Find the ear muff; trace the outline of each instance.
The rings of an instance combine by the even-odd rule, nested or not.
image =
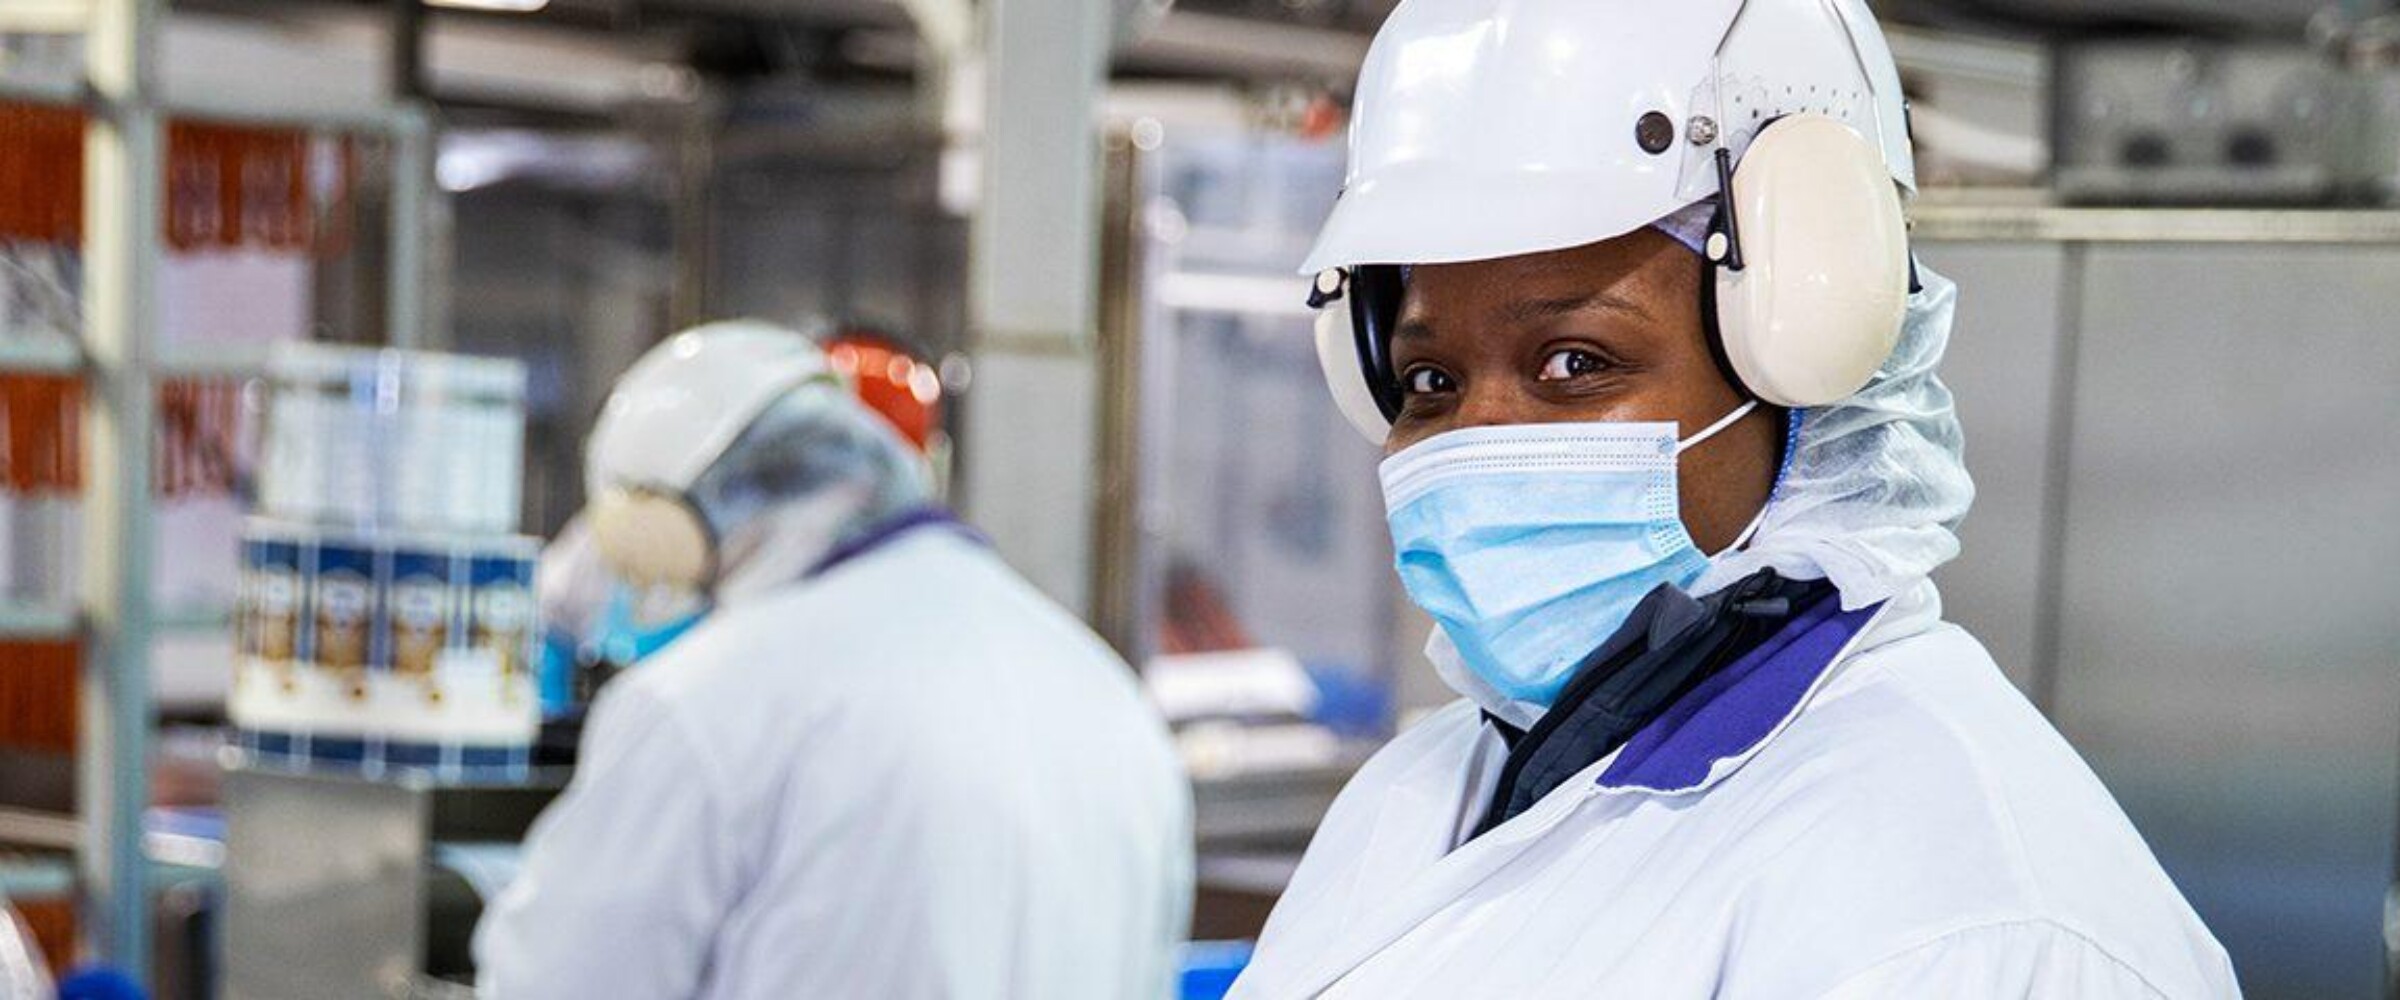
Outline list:
[[[1898,190],[1879,150],[1852,127],[1827,115],[1808,113],[1780,119],[1763,129],[1732,174],[1720,218],[1729,222],[1708,241],[1717,347],[1741,387],[1764,402],[1785,407],[1821,406],[1846,398],[1863,388],[1890,355],[1904,323],[1911,280],[1907,232]]]
[[[1320,306],[1315,321],[1315,340],[1318,360],[1337,409],[1349,423],[1371,442],[1380,445],[1388,436],[1391,420],[1382,410],[1367,378],[1361,376],[1367,369],[1362,363],[1354,322],[1349,309],[1336,306]]]
[[[661,491],[638,489],[610,489],[590,504],[590,524],[594,543],[613,572],[637,586],[662,586],[702,591],[715,579],[717,543],[706,519],[681,496]]]
[[[1382,445],[1399,413],[1405,396],[1390,359],[1390,345],[1405,289],[1403,269],[1396,265],[1362,265],[1350,268],[1330,269],[1318,275],[1307,302],[1317,313],[1315,336],[1320,367],[1341,414],[1371,443]]]

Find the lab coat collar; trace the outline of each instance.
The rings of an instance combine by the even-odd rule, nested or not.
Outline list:
[[[1480,837],[1457,843],[1474,823],[1479,796],[1457,797],[1457,788],[1473,786],[1471,771],[1497,767],[1496,755],[1505,752],[1488,728],[1481,738],[1487,745],[1461,762],[1430,755],[1383,788],[1382,819],[1369,825],[1372,835],[1358,855],[1357,885],[1390,887],[1390,893],[1353,911],[1325,950],[1306,964],[1288,992],[1277,988],[1277,996],[1317,996],[1437,912],[1475,892],[1576,815],[1598,792],[1587,777],[1605,764],[1599,762],[1522,813]],[[1389,817],[1435,815],[1461,807],[1450,824],[1389,821]]]
[[[904,534],[926,527],[946,528],[980,545],[989,545],[984,537],[945,508],[937,505],[926,504],[905,509],[882,520],[836,545],[814,564],[804,576],[809,579],[821,576],[842,565],[888,544]]]

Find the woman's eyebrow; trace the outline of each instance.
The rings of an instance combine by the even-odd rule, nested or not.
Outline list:
[[[1640,303],[1609,290],[1602,290],[1583,295],[1518,300],[1510,303],[1502,311],[1510,322],[1526,323],[1555,318],[1591,309],[1601,309],[1626,313],[1644,320],[1652,319],[1651,314]]]
[[[1595,309],[1624,313],[1643,320],[1653,319],[1651,313],[1637,301],[1605,289],[1587,294],[1523,299],[1512,302],[1502,308],[1503,319],[1511,323],[1526,324]],[[1404,318],[1396,327],[1393,334],[1394,342],[1420,340],[1433,337],[1433,326],[1422,318]]]

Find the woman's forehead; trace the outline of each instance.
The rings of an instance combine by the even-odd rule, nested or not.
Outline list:
[[[1416,266],[1412,268],[1403,311],[1418,320],[1522,320],[1560,314],[1567,306],[1608,308],[1656,318],[1674,314],[1673,302],[1690,301],[1698,265],[1679,244],[1648,229],[1621,237],[1578,247],[1483,261]]]

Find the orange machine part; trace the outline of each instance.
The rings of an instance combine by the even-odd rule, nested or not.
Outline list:
[[[831,365],[848,379],[863,402],[889,420],[919,451],[926,450],[941,427],[943,394],[939,375],[934,367],[908,353],[887,337],[867,331],[845,331],[827,339],[826,350]]]

